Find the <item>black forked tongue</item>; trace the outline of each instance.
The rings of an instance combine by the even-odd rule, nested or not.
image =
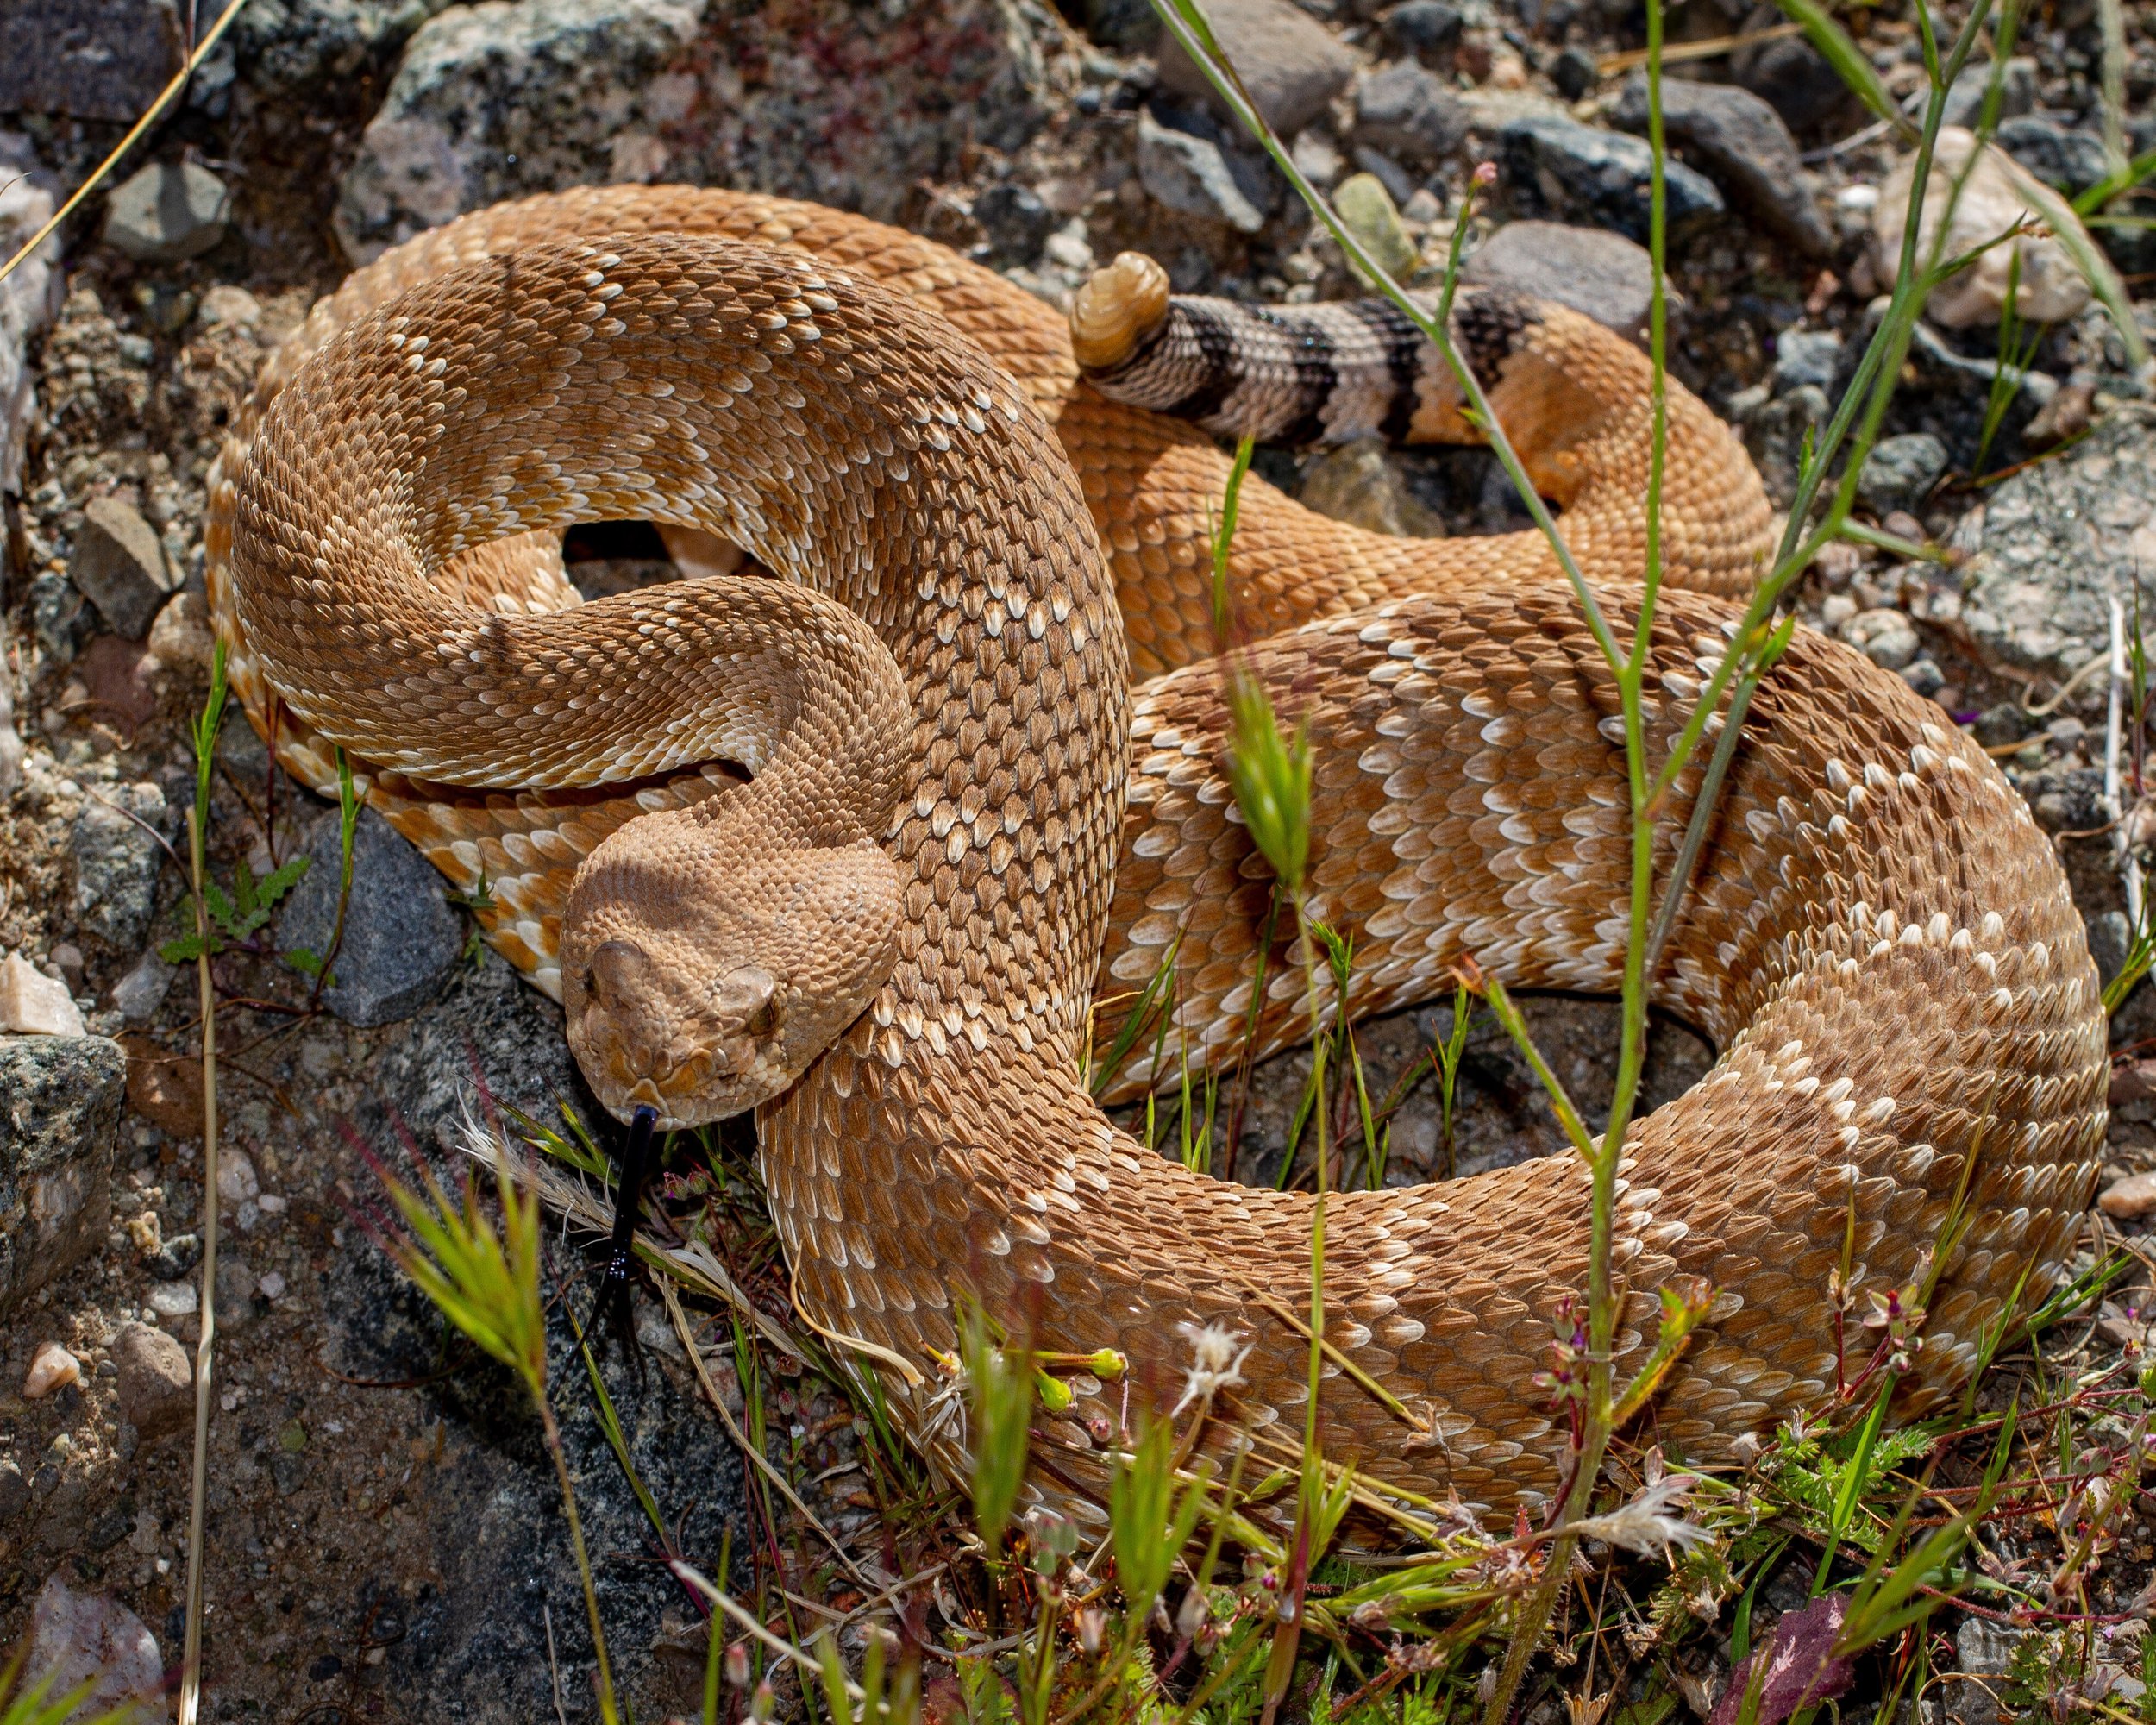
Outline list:
[[[642,1187],[649,1172],[657,1112],[647,1104],[636,1108],[620,1157],[612,1230],[608,1257],[599,1297],[598,1310],[605,1320],[605,1333],[611,1333],[625,1357],[636,1360],[641,1373],[642,1360],[631,1323],[630,1278],[634,1265],[633,1238]]]

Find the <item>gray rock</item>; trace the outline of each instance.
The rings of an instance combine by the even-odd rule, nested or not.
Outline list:
[[[1473,285],[1507,287],[1565,304],[1636,342],[1644,340],[1648,325],[1652,279],[1651,260],[1645,248],[1612,231],[1539,221],[1515,221],[1498,229],[1463,265],[1463,279]],[[1683,304],[1672,288],[1669,290],[1673,313]]]
[[[145,1260],[146,1267],[161,1283],[186,1285],[183,1280],[192,1274],[201,1259],[202,1244],[199,1234],[185,1233],[165,1240],[158,1252]]]
[[[1796,135],[1810,144],[1838,138],[1865,118],[1865,107],[1829,62],[1808,41],[1799,35],[1756,42],[1732,55],[1732,68],[1737,85],[1771,104]],[[1754,35],[1785,21],[1777,6],[1756,7],[1743,22],[1743,33]]]
[[[1857,499],[1881,516],[1897,509],[1915,510],[1946,471],[1949,457],[1944,442],[1929,433],[1914,433],[1883,438],[1875,444],[1866,460],[1857,486]]]
[[[536,0],[528,6],[453,6],[417,31],[344,183],[334,221],[340,241],[355,261],[473,207],[525,191],[595,181],[605,170],[619,179],[649,179],[630,149],[610,149],[609,140],[641,140],[656,153],[659,117],[649,110],[653,91],[679,88],[675,70],[704,18],[704,0]]]
[[[1355,141],[1394,157],[1411,169],[1426,172],[1460,146],[1469,127],[1468,111],[1457,95],[1433,74],[1419,65],[1401,62],[1362,79],[1356,91]]]
[[[1463,22],[1460,13],[1443,0],[1404,0],[1384,15],[1380,22],[1387,41],[1398,51],[1421,60],[1449,53],[1458,45]]]
[[[2106,179],[2109,171],[2102,137],[2094,132],[2071,129],[2049,115],[2031,114],[2003,121],[1998,129],[1997,141],[2008,153],[2038,178],[2072,197]]]
[[[1356,144],[1352,156],[1361,179],[1377,183],[1395,209],[1411,200],[1419,189],[1413,177],[1396,160],[1365,144]]]
[[[64,114],[87,120],[133,121],[148,106],[185,61],[185,43],[180,7],[172,0],[15,0],[0,7],[0,110]]]
[[[1734,86],[1666,78],[1662,85],[1666,135],[1771,228],[1809,256],[1828,257],[1837,249],[1834,234],[1814,199],[1809,177],[1800,166],[1796,144],[1782,117],[1763,98]],[[1639,135],[1648,129],[1646,74],[1641,71],[1627,79],[1614,117],[1620,128]]]
[[[323,990],[323,1002],[345,1021],[367,1027],[410,1018],[436,994],[458,962],[465,940],[462,919],[447,901],[442,878],[413,846],[370,808],[361,808],[355,831],[352,881],[342,937],[329,966],[334,980]],[[277,927],[280,950],[306,949],[319,957],[328,957],[335,932],[341,864],[338,816],[324,815],[310,837],[310,865],[287,901]]]
[[[1137,164],[1140,182],[1148,194],[1165,207],[1188,215],[1224,223],[1243,233],[1256,234],[1264,227],[1265,214],[1239,185],[1227,158],[1217,145],[1205,138],[1161,125],[1146,111],[1138,117]]]
[[[1346,172],[1346,166],[1336,145],[1313,129],[1307,129],[1294,139],[1291,153],[1295,167],[1309,180],[1322,190],[1330,190]]]
[[[169,1718],[164,1687],[164,1662],[154,1634],[141,1620],[118,1601],[96,1595],[76,1593],[57,1571],[44,1583],[33,1606],[31,1651],[21,1675],[27,1688],[60,1697],[79,1690],[78,1709],[66,1715],[70,1719],[124,1716],[147,1724]]]
[[[1505,124],[1499,136],[1505,171],[1516,205],[1526,215],[1582,216],[1644,242],[1648,235],[1651,154],[1645,142],[1629,135],[1603,131],[1556,116],[1525,115]],[[1722,200],[1711,180],[1680,163],[1670,162],[1665,174],[1669,233],[1679,238],[1726,212]]]
[[[103,240],[137,261],[171,262],[197,256],[217,245],[227,231],[230,204],[229,191],[214,172],[194,163],[153,164],[140,170],[110,194],[103,230]]]
[[[1326,29],[1288,0],[1205,0],[1201,8],[1225,57],[1241,78],[1263,116],[1282,136],[1292,136],[1323,112],[1354,75],[1355,61],[1351,53]],[[1188,99],[1211,101],[1211,85],[1172,36],[1163,35],[1158,57],[1158,75],[1162,88]]]
[[[342,184],[333,227],[348,256],[362,262],[415,232],[501,199],[577,185],[652,180],[730,185],[805,197],[890,221],[902,216],[919,182],[961,179],[960,160],[981,146],[1007,152],[1025,143],[1050,112],[1052,61],[1077,59],[1077,45],[1051,8],[1000,0],[920,0],[892,14],[872,7],[839,7],[817,14],[811,51],[798,9],[722,5],[716,0],[521,0],[521,4],[453,5],[414,33]]]
[[[1946,674],[1934,660],[1928,656],[1920,656],[1901,669],[1901,675],[1915,692],[1927,699],[1935,698],[1946,686]]]
[[[92,609],[74,584],[63,574],[48,570],[33,578],[28,587],[33,633],[47,655],[62,666],[71,662],[95,633],[97,619]]]
[[[179,584],[169,567],[158,532],[132,505],[110,495],[86,505],[67,571],[71,580],[96,607],[110,631],[131,640],[143,640],[160,608]]]
[[[1972,130],[1977,127],[1992,68],[1990,60],[1973,60],[1965,67],[1947,93],[1943,124]],[[2016,57],[2008,61],[2003,76],[1998,116],[2002,122],[2029,114],[2035,108],[2039,69],[2033,58]],[[1925,97],[1921,90],[1915,94],[1915,110],[1921,115]]]
[[[1300,501],[1316,512],[1372,531],[1403,537],[1434,537],[1445,535],[1444,522],[1412,494],[1398,457],[1380,436],[1361,438],[1321,454],[1304,474],[1297,494]]]
[[[992,246],[1000,253],[1023,263],[1037,259],[1047,239],[1058,225],[1056,216],[1032,189],[1016,184],[1006,183],[989,187],[973,199],[972,214],[986,233]]]
[[[377,1074],[377,1094],[422,1143],[456,1149],[456,1131],[467,1113],[481,1115],[473,1067],[497,1103],[517,1107],[549,1125],[560,1126],[559,1104],[573,1105],[586,1121],[596,1124],[604,1119],[568,1052],[561,1008],[523,982],[499,956],[486,949],[476,966],[462,969],[434,1008],[415,1021],[402,1039],[383,1054]]]
[[[227,39],[233,46],[234,71],[253,101],[272,104],[321,102],[323,92],[343,83],[370,78],[384,78],[394,71],[394,55],[423,23],[448,8],[450,0],[252,0],[231,27]]]
[[[18,1465],[12,1458],[0,1458],[0,1526],[12,1521],[29,1503],[30,1489]]]
[[[1844,342],[1840,333],[1833,330],[1814,331],[1791,329],[1777,336],[1772,377],[1773,391],[1779,395],[1805,385],[1831,391],[1836,378]]]
[[[1598,62],[1594,55],[1576,44],[1563,48],[1550,66],[1550,75],[1560,95],[1569,101],[1578,101],[1595,87],[1600,77]]]
[[[151,1441],[191,1425],[194,1398],[191,1364],[188,1353],[176,1339],[160,1328],[133,1320],[119,1328],[110,1346],[110,1356],[117,1371],[116,1398],[121,1420],[135,1427],[141,1439]]]
[[[108,997],[110,1004],[131,1026],[145,1025],[152,1021],[170,990],[176,970],[154,950],[145,952],[138,962],[112,986]]]
[[[166,852],[154,832],[168,825],[168,808],[161,788],[152,781],[101,789],[87,797],[70,833],[75,866],[75,887],[71,906],[83,928],[122,951],[138,950],[148,935],[155,914],[157,886]]]
[[[1900,670],[1915,660],[1921,646],[1913,624],[1903,612],[1890,607],[1879,607],[1858,612],[1842,627],[1844,638],[1885,669]]]
[[[1991,662],[2064,679],[2108,648],[2108,599],[2115,579],[2130,620],[2137,580],[2143,615],[2156,615],[2156,417],[2143,408],[2116,412],[2066,453],[2027,468],[1997,484],[1954,536],[1956,547],[1971,554],[1964,568],[1964,626],[1978,650]]]
[[[126,1056],[117,1043],[101,1037],[0,1036],[0,1314],[100,1246],[109,1225],[110,1165],[125,1096]]]
[[[1955,1715],[1962,1725],[2002,1725],[2006,1717],[1995,1695],[2019,1645],[2031,1631],[1970,1616],[1960,1624],[1955,1636],[1959,1670],[1965,1675],[1992,1681],[1956,1684],[1951,1687]]]

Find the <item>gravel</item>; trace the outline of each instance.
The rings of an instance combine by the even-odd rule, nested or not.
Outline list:
[[[2038,178],[2071,197],[2105,179],[2109,172],[2102,136],[2096,132],[2071,128],[2053,115],[2030,114],[2003,121],[1997,130],[1997,143]]]
[[[108,998],[111,1006],[131,1025],[147,1024],[154,1018],[171,988],[177,968],[166,963],[156,951],[146,951],[136,963],[113,985]]]
[[[1778,336],[1771,378],[1772,388],[1777,394],[1783,394],[1805,385],[1830,391],[1837,379],[1845,340],[1839,331],[1790,329]]]
[[[1900,610],[1890,607],[1877,607],[1859,612],[1842,626],[1843,637],[1883,668],[1899,671],[1911,663],[1920,649],[1920,641],[1911,620]]]
[[[1444,522],[1413,495],[1397,455],[1379,436],[1361,438],[1319,455],[1305,473],[1297,496],[1301,502],[1319,513],[1376,532],[1410,537],[1443,536]]]
[[[1037,259],[1046,241],[1057,226],[1057,218],[1032,188],[1006,182],[988,188],[973,199],[972,213],[997,252],[1016,262],[1027,263]]]

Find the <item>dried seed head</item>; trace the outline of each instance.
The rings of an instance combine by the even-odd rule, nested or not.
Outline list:
[[[1170,1413],[1177,1415],[1194,1402],[1209,1402],[1219,1391],[1244,1383],[1241,1368],[1255,1344],[1244,1342],[1238,1350],[1241,1334],[1216,1321],[1200,1326],[1186,1321],[1178,1326],[1180,1333],[1192,1344],[1193,1364],[1188,1369],[1184,1392]]]

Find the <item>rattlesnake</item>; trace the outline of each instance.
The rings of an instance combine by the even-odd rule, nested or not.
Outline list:
[[[804,1312],[882,1371],[917,1440],[956,1468],[965,1437],[936,1386],[965,1301],[1040,1349],[1125,1352],[1140,1403],[1173,1404],[1200,1327],[1235,1338],[1213,1427],[1299,1444],[1312,1199],[1218,1183],[1150,1153],[1106,1120],[1079,1071],[1096,983],[1125,991],[1175,946],[1177,1058],[1236,1046],[1270,886],[1230,804],[1207,559],[1225,458],[1194,432],[1079,386],[1060,323],[1026,295],[926,242],[816,207],[719,192],[611,189],[504,205],[418,238],[353,278],[267,367],[212,476],[210,591],[237,691],[296,771],[325,783],[330,740],[360,756],[367,794],[461,886],[487,882],[495,943],[565,997],[575,1051],[601,1100],[690,1121],[755,1105],[771,1206]],[[1970,1216],[1938,1278],[1909,1403],[1952,1383],[2015,1289],[2055,1280],[2102,1142],[2104,1025],[2080,923],[2050,847],[1995,768],[1932,706],[1849,649],[1801,631],[1754,702],[1711,843],[1653,993],[1719,1045],[1713,1073],[1633,1131],[1617,1226],[1629,1359],[1657,1286],[1687,1273],[1715,1287],[1714,1311],[1655,1407],[1662,1440],[1704,1461],[1833,1389],[1829,1277],[1847,1242],[1872,1289],[1908,1279],[1965,1185]],[[1307,909],[1354,940],[1357,1013],[1426,997],[1469,957],[1513,986],[1613,990],[1624,950],[1626,794],[1614,683],[1539,538],[1390,542],[1322,521],[1257,485],[1245,497],[1231,584],[1255,669],[1318,748]],[[1376,1489],[1445,1490],[1489,1514],[1551,1489],[1567,1435],[1535,1382],[1562,1298],[1584,1286],[1585,1178],[1569,1157],[1433,1187],[1335,1195],[1326,1214],[1327,1341],[1323,1436]],[[1495,300],[1479,347],[1495,400],[1623,635],[1637,609],[1646,367],[1633,349],[1563,310]],[[1726,593],[1751,579],[1768,524],[1755,476],[1703,406],[1672,390],[1672,578]],[[592,518],[644,518],[739,543],[784,581],[736,571],[573,606],[553,535]],[[1665,750],[1734,624],[1725,601],[1665,592],[1653,625],[1648,747]],[[1129,1392],[1084,1376],[1037,1446],[1036,1489],[1092,1515]],[[1118,327],[1112,290],[1081,306],[1080,333],[1110,388],[1168,390],[1144,358],[1217,307]],[[1465,434],[1434,368],[1381,361],[1426,432]],[[1278,408],[1263,362],[1175,404],[1213,417]],[[1279,945],[1257,1036],[1293,1041],[1301,972]],[[1671,796],[1664,831],[1682,830],[1692,776]]]

